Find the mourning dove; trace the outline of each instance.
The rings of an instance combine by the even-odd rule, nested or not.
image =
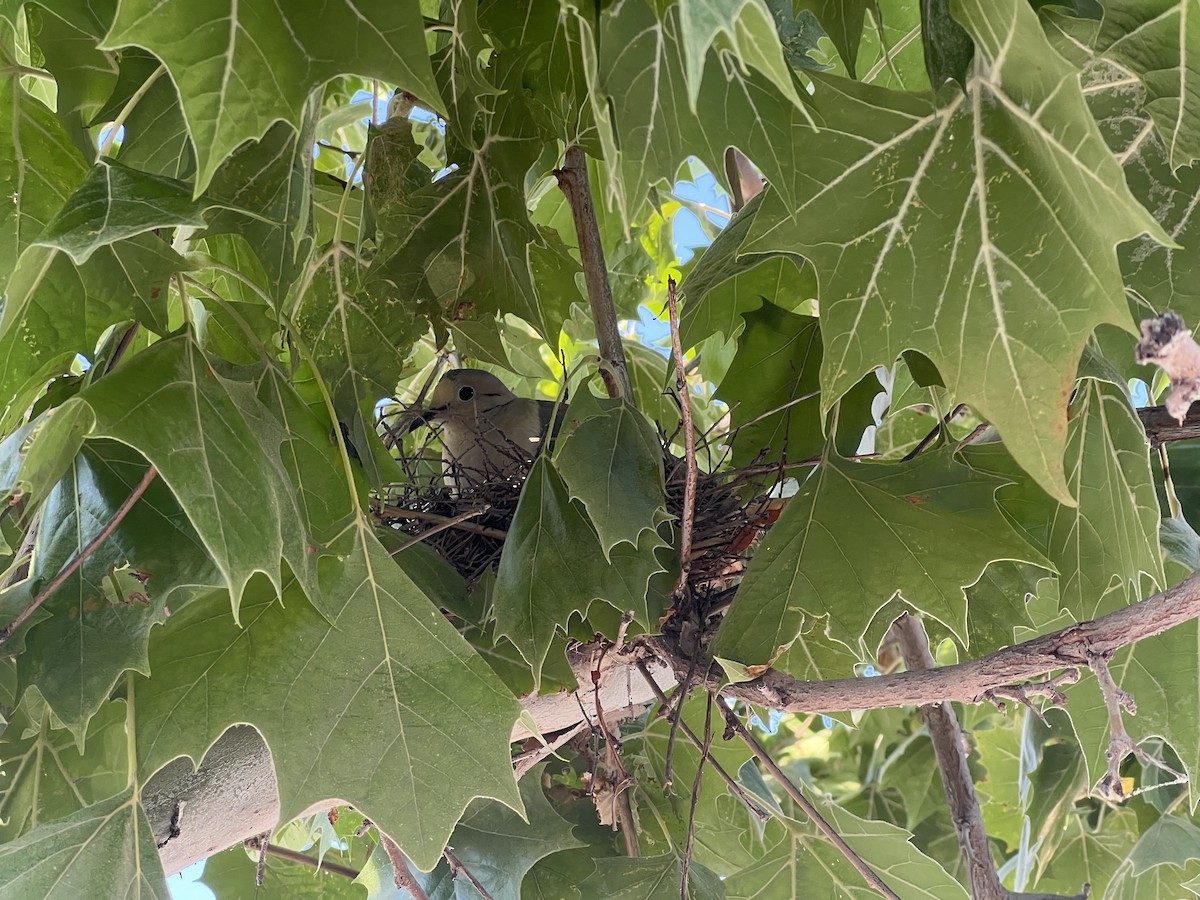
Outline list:
[[[540,450],[555,408],[553,402],[518,397],[496,376],[478,369],[454,369],[445,373],[434,390],[427,408],[412,425],[411,430],[422,424],[440,425],[443,448],[443,466],[446,484],[461,493],[463,489],[516,475]]]

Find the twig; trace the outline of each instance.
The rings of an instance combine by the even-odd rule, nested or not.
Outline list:
[[[627,855],[631,858],[640,858],[640,847],[627,790],[632,780],[620,757],[620,741],[610,733],[604,719],[600,696],[601,666],[609,648],[607,644],[600,652],[597,660],[590,673],[594,691],[594,704],[596,712],[596,724],[605,740],[605,779],[613,791],[614,805],[613,829],[617,830],[618,823],[626,846]]]
[[[1058,670],[1089,665],[1089,654],[1107,654],[1164,632],[1177,625],[1200,618],[1200,573],[1195,573],[1176,586],[1093,621],[1079,623],[971,661],[927,671],[911,671],[874,677],[805,682],[771,669],[753,681],[725,686],[719,670],[702,676],[700,685],[755,704],[786,712],[819,713],[919,705],[947,700],[974,704],[986,699],[989,691],[1042,676]],[[646,637],[637,639],[652,655],[669,663],[679,679],[683,677],[690,662],[665,645],[661,638]]]
[[[887,886],[862,858],[858,855],[820,814],[816,808],[786,775],[773,759],[740,721],[722,695],[718,702],[727,722],[726,737],[736,734],[744,741],[761,764],[776,780],[788,795],[810,818],[816,826],[836,847],[872,888],[888,900],[899,900],[899,896]]]
[[[256,879],[257,886],[262,887],[266,856],[271,856],[311,867],[316,869],[345,877],[354,880],[361,874],[358,870],[330,861],[318,859],[301,852],[271,844],[259,835],[244,842],[247,849],[259,852],[259,861]]]
[[[455,855],[451,849],[448,847],[443,850],[443,855],[450,866],[453,877],[457,878],[459,874],[464,875],[470,883],[484,900],[493,900],[492,896],[488,891],[476,878],[461,862]]]
[[[669,731],[664,764],[664,791],[670,794],[673,782],[673,759],[675,742],[678,730],[682,717],[682,708],[692,684],[698,662],[699,647],[696,652],[692,653],[687,672],[676,693],[675,703],[666,713],[671,726]]]
[[[590,185],[585,154],[576,144],[566,148],[562,167],[553,172],[572,212],[597,340],[602,363],[600,373],[610,397],[623,399],[632,404],[634,395],[621,340],[616,312]]]
[[[1007,711],[1004,700],[1022,704],[1041,720],[1044,724],[1048,724],[1042,709],[1032,703],[1032,698],[1039,697],[1045,699],[1049,705],[1059,707],[1066,706],[1067,696],[1060,690],[1061,686],[1077,683],[1081,675],[1077,668],[1069,668],[1044,680],[1024,684],[998,687],[986,692],[985,699],[990,700],[1002,714]]]
[[[1108,664],[1112,656],[1105,654],[1094,654],[1089,659],[1089,665],[1096,677],[1106,705],[1110,735],[1110,743],[1107,752],[1107,772],[1097,786],[1097,791],[1102,798],[1115,802],[1127,799],[1120,774],[1120,765],[1127,755],[1132,754],[1145,767],[1155,767],[1175,777],[1175,783],[1186,783],[1186,775],[1177,771],[1162,761],[1152,756],[1133,741],[1124,727],[1122,711],[1136,716],[1136,703],[1131,695],[1118,686],[1113,678]]]
[[[708,694],[707,699],[703,745],[699,748],[701,752],[692,788],[684,853],[681,866],[680,900],[689,900],[688,881],[694,847],[696,811],[705,762],[709,759],[712,740],[712,716],[713,696]]]
[[[681,718],[679,727],[681,732],[706,756],[710,765],[731,791],[759,821],[764,823],[771,818],[771,814],[762,808],[728,772],[709,751],[705,750],[702,741]],[[643,661],[638,660],[636,664],[639,671],[658,699],[661,708],[667,707],[670,701],[660,688]]]
[[[673,277],[668,277],[668,309],[670,322],[671,342],[676,374],[676,386],[680,399],[685,448],[685,483],[681,522],[680,547],[679,553],[681,572],[674,591],[676,606],[683,599],[687,590],[695,512],[695,505],[698,471],[695,455],[695,437],[692,418],[691,401],[684,364],[683,350],[680,337],[676,286]]]
[[[0,645],[6,642],[17,629],[21,627],[36,610],[69,578],[77,571],[80,567],[116,529],[148,488],[158,473],[155,465],[150,465],[139,483],[118,509],[108,524],[61,570],[17,617],[0,631]]]
[[[427,539],[443,531],[460,525],[465,521],[483,514],[491,509],[490,504],[485,504],[481,507],[470,510],[440,523],[433,528],[427,530],[416,536],[395,550],[391,551],[390,555],[394,556]]]
[[[396,843],[389,837],[381,832],[379,836],[382,844],[392,866],[395,886],[398,890],[408,890],[413,900],[429,900],[427,895],[409,867],[406,858]]]
[[[952,419],[969,408],[964,404],[958,404],[938,422],[932,430],[925,435],[911,451],[902,457],[903,462],[910,461],[926,450],[942,432]]]
[[[1001,883],[993,862],[980,806],[977,799],[964,748],[965,738],[951,705],[945,702],[920,706],[920,713],[932,742],[952,821],[967,870],[972,896],[976,900],[1005,900],[1007,892]],[[895,626],[905,663],[909,670],[928,670],[936,667],[925,631],[919,619],[906,613],[896,621]]]
[[[581,721],[559,735],[552,741],[544,745],[540,745],[534,749],[518,755],[513,759],[515,779],[519,780],[541,761],[549,756],[570,740],[589,724],[585,721]]]
[[[379,513],[400,518],[405,518],[431,522],[503,541],[507,536],[507,532],[499,529],[477,525],[468,521],[454,521],[449,517],[427,512],[379,504]]]

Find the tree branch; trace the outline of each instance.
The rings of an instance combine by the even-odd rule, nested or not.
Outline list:
[[[1152,447],[1156,447],[1169,442],[1200,438],[1200,407],[1192,407],[1181,425],[1167,410],[1165,406],[1139,408],[1137,412]]]
[[[977,900],[1005,900],[1007,892],[1001,883],[994,865],[987,836],[964,749],[965,738],[951,705],[945,701],[920,707],[920,713],[931,738],[954,828],[967,869],[973,898]],[[928,638],[919,619],[906,613],[896,621],[896,630],[906,666],[910,671],[935,669],[937,665],[930,651]]]
[[[698,681],[706,689],[720,690],[733,697],[780,711],[818,713],[929,704],[944,701],[976,703],[989,698],[989,692],[1064,668],[1087,667],[1093,657],[1107,655],[1200,616],[1200,573],[1195,573],[1174,587],[1091,622],[1083,622],[968,662],[928,671],[912,671],[874,677],[812,682],[800,681],[772,669],[753,681],[724,686],[719,672],[710,671]],[[680,680],[686,674],[688,662],[666,647],[661,638],[641,639],[650,653],[669,664]]]
[[[590,185],[585,154],[577,145],[570,145],[565,152],[563,166],[554,173],[570,207],[575,226],[586,285],[602,363],[601,374],[610,397],[619,397],[632,404],[634,395],[624,352]]]

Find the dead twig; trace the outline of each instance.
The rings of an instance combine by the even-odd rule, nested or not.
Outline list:
[[[151,484],[159,472],[154,465],[150,465],[137,486],[117,510],[110,522],[57,574],[22,612],[0,631],[0,645],[6,642],[61,585],[76,572],[85,561],[110,537]]]
[[[711,752],[704,749],[703,742],[685,722],[680,720],[680,730],[690,742],[704,753],[711,767],[725,783],[730,790],[760,822],[765,823],[771,818],[771,814],[762,808],[711,754]],[[667,707],[670,701],[657,684],[643,661],[638,660],[636,664],[639,671],[658,699],[661,708]]]
[[[507,539],[507,531],[489,527],[476,525],[468,521],[469,518],[483,514],[490,509],[490,505],[473,511],[467,516],[448,517],[424,511],[383,505],[379,508],[381,513],[394,518],[404,518],[435,523],[441,526],[437,531],[452,527],[456,529],[499,540]],[[432,533],[437,533],[431,530],[423,533],[422,538]]]
[[[581,721],[559,735],[553,740],[532,750],[520,754],[513,759],[515,779],[519,780],[541,761],[549,756],[580,732],[589,724],[585,721]]]
[[[1045,724],[1046,719],[1042,709],[1033,703],[1033,698],[1043,698],[1052,706],[1061,707],[1066,705],[1067,696],[1060,690],[1061,686],[1077,683],[1080,677],[1079,669],[1071,668],[1044,680],[1023,684],[997,687],[986,692],[985,698],[993,703],[1001,713],[1006,713],[1005,700],[1024,705]]]
[[[610,732],[604,719],[600,698],[600,684],[604,657],[609,648],[607,644],[599,653],[590,674],[594,690],[594,703],[596,714],[596,724],[604,738],[605,748],[605,768],[604,777],[613,793],[613,805],[612,827],[615,832],[619,825],[626,847],[626,854],[632,858],[640,857],[640,846],[627,790],[632,781],[620,756],[621,745],[617,737]]]
[[[395,556],[402,552],[432,536],[448,529],[459,526],[468,520],[481,515],[490,510],[490,505],[485,504],[481,507],[470,510],[449,519],[424,532],[392,551],[390,555]]]
[[[743,740],[766,770],[772,775],[792,800],[808,815],[815,825],[831,842],[872,888],[889,900],[900,900],[898,896],[846,842],[820,814],[816,808],[786,775],[774,760],[741,722],[724,697],[718,695],[719,705],[726,719],[726,739],[735,734]]]
[[[911,451],[902,457],[902,461],[910,461],[925,451],[937,438],[948,424],[957,416],[969,408],[964,404],[958,404],[938,422],[932,430],[925,435]]]
[[[695,525],[696,499],[698,476],[693,418],[683,350],[680,333],[676,282],[668,276],[667,293],[672,352],[676,376],[676,388],[680,404],[685,453],[685,473],[679,548],[680,574],[673,591],[673,606],[676,611],[686,609],[691,595],[691,582],[692,544]],[[667,745],[665,767],[665,788],[669,791],[672,780],[673,751],[678,729],[679,715],[683,701],[690,687],[695,668],[694,662],[700,651],[697,645],[689,672],[680,689],[680,699],[675,712],[671,717],[671,727]]]

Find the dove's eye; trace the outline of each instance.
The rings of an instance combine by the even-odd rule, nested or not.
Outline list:
[[[474,388],[464,385],[458,389],[458,393],[457,395],[459,400],[465,402],[472,400],[475,394]]]

